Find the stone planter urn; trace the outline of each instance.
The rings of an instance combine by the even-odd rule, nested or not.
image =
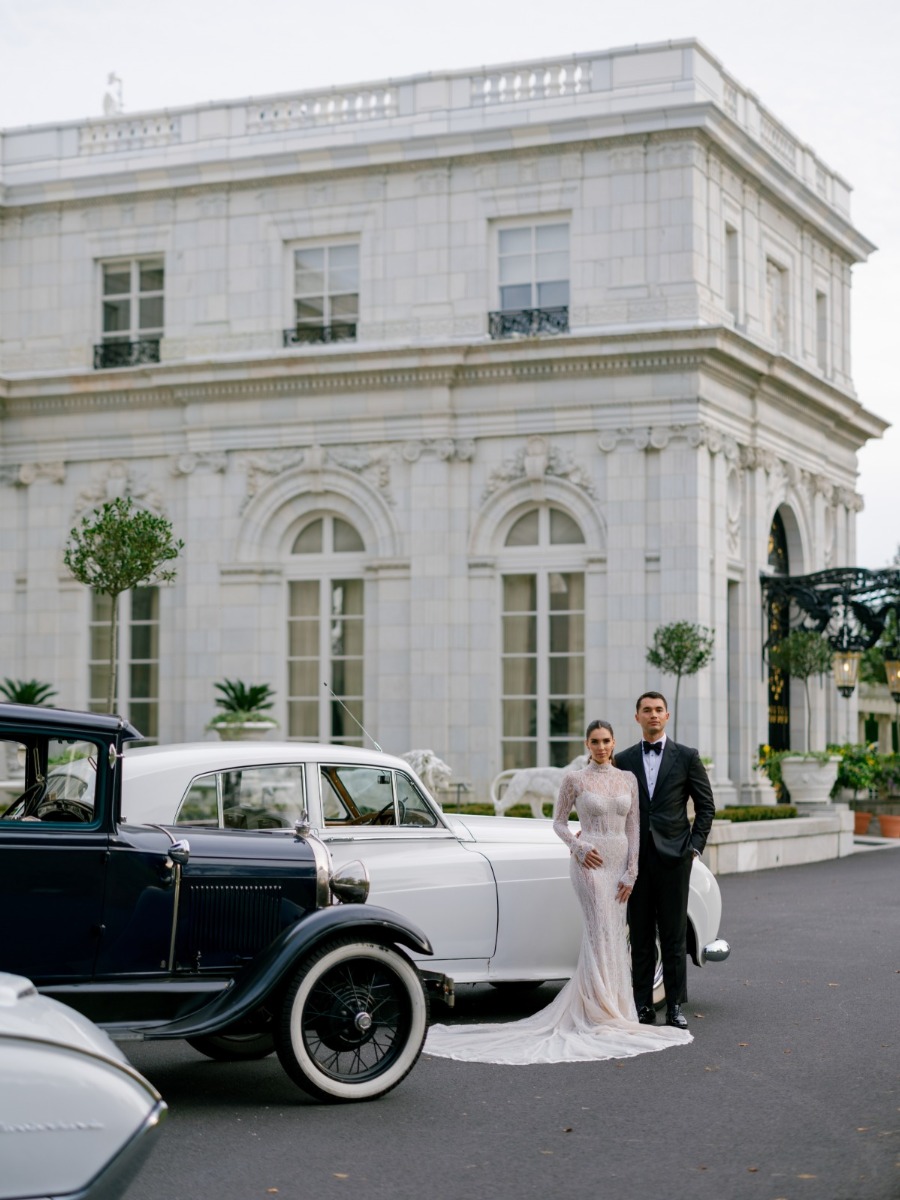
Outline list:
[[[258,720],[254,721],[224,723],[210,726],[216,733],[220,740],[228,741],[237,740],[257,740],[265,738],[269,732],[278,727],[275,721]]]
[[[781,766],[782,779],[789,792],[791,803],[797,805],[827,805],[830,801],[830,793],[835,783],[841,756],[830,756],[824,759],[817,756],[790,755],[782,759]]]

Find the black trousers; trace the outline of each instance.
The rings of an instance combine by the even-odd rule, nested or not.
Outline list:
[[[656,963],[656,938],[658,933],[662,956],[663,976],[667,1007],[687,1002],[687,960],[686,942],[687,922],[687,904],[692,858],[680,859],[663,858],[656,849],[652,836],[648,836],[640,848],[637,879],[628,904],[628,918],[631,947],[633,989],[637,1008],[652,1006],[653,982]]]

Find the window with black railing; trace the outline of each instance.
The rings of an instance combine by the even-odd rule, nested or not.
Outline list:
[[[293,284],[294,326],[283,333],[283,346],[356,341],[359,310],[359,246],[353,242],[295,248],[293,255]]]
[[[567,332],[569,328],[569,225],[564,222],[500,228],[498,232],[498,269],[500,309],[489,313],[489,334],[492,339]]]
[[[160,258],[147,258],[102,263],[101,341],[94,346],[94,369],[136,366],[160,361],[160,342],[163,335],[164,309],[164,261]]]

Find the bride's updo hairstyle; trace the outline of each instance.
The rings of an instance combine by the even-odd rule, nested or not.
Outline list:
[[[590,722],[586,729],[585,738],[585,743],[589,740],[591,733],[598,728],[606,729],[614,739],[614,731],[612,726],[607,720],[597,719]],[[615,766],[615,755],[610,756],[610,764]]]

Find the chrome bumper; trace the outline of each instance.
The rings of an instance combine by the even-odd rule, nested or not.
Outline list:
[[[730,954],[730,945],[723,939],[717,939],[703,948],[701,962],[704,963],[708,961],[717,962],[721,962],[727,959]]]

